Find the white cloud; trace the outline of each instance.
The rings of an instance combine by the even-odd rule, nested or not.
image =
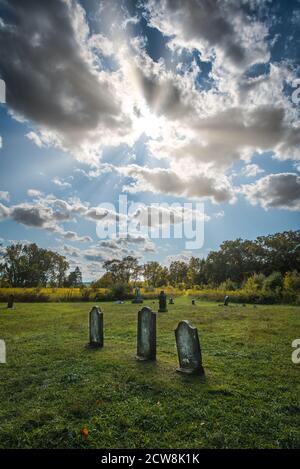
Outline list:
[[[188,263],[193,256],[195,256],[195,252],[184,250],[186,251],[183,251],[178,254],[167,256],[166,261],[166,265],[169,266],[172,262],[176,262],[176,261]]]
[[[29,189],[27,192],[27,194],[28,196],[33,198],[35,197],[39,198],[43,196],[43,193],[41,191],[34,189]]]
[[[10,199],[10,195],[8,191],[0,191],[0,200],[8,202]]]
[[[72,187],[72,185],[66,181],[63,180],[63,179],[56,177],[52,179],[52,182],[56,185],[61,188],[68,188]]]
[[[229,180],[225,176],[221,175],[217,178],[209,175],[201,174],[189,175],[185,177],[171,170],[159,168],[154,169],[135,165],[131,165],[121,169],[126,175],[131,177],[136,181],[132,184],[124,187],[123,190],[132,193],[144,191],[151,191],[166,194],[197,199],[204,198],[209,198],[216,203],[234,201],[235,197]]]
[[[268,27],[253,14],[254,8],[261,10],[268,2],[209,1],[148,0],[146,22],[170,38],[169,45],[172,51],[172,66],[162,58],[156,62],[148,55],[145,38],[130,36],[128,23],[138,23],[138,18],[131,18],[117,2],[103,2],[98,13],[102,29],[93,35],[89,27],[88,16],[78,1],[54,0],[50,3],[31,0],[32,12],[29,18],[26,6],[14,0],[10,4],[12,23],[18,23],[18,28],[9,28],[4,18],[0,33],[0,43],[4,45],[0,60],[0,69],[12,78],[8,83],[9,105],[15,117],[30,120],[33,130],[26,135],[39,146],[48,145],[56,146],[70,152],[79,160],[90,165],[89,171],[79,170],[90,179],[109,171],[118,171],[119,175],[132,179],[123,189],[133,193],[145,191],[195,199],[210,199],[215,203],[234,202],[236,190],[228,172],[234,163],[241,160],[245,162],[244,175],[254,178],[261,173],[260,165],[251,163],[252,155],[271,151],[278,160],[300,160],[300,139],[299,112],[285,92],[285,83],[293,81],[296,72],[287,61],[270,65],[268,71],[252,78],[246,73],[251,65],[269,62]],[[103,147],[114,147],[124,143],[131,147],[143,133],[145,138],[150,160],[149,165],[141,166],[130,164],[126,167],[116,168],[109,164],[100,164]],[[201,58],[211,61],[212,69],[206,78],[209,86],[203,88],[199,76],[202,72],[196,60],[192,60],[189,67],[180,67],[180,48],[197,49],[201,54]],[[79,206],[76,212],[74,202],[63,208],[63,201],[57,215],[60,221],[70,219],[80,212],[86,219],[98,221],[104,219],[104,212],[97,207]],[[52,182],[61,187],[71,187],[69,182],[56,178]],[[104,67],[108,57],[113,63],[112,69]],[[158,159],[162,160],[160,166],[152,167]],[[18,63],[27,64],[26,68],[18,67]],[[17,86],[22,81],[25,86]]]
[[[246,176],[247,177],[255,177],[259,174],[266,172],[256,164],[249,164],[245,166],[242,171],[241,174]]]
[[[131,131],[130,117],[124,111],[119,91],[119,73],[108,73],[102,67],[99,71],[97,57],[93,53],[93,48],[100,45],[100,38],[90,39],[88,26],[84,10],[77,1],[57,0],[42,3],[38,0],[31,0],[30,16],[28,13],[28,5],[12,0],[9,4],[9,22],[5,17],[0,32],[0,42],[1,48],[0,69],[7,84],[8,104],[16,118],[31,121],[37,127],[26,136],[39,146],[48,145],[57,146],[74,154],[76,158],[94,165],[98,162],[103,144],[120,144]],[[101,47],[108,49],[108,42],[102,39]]]
[[[242,191],[252,205],[260,205],[266,209],[275,208],[284,209],[292,211],[300,211],[300,177],[294,173],[280,173],[278,174],[270,174],[260,179],[254,183],[242,186]]]
[[[0,203],[0,220],[11,219],[18,223],[22,224],[28,227],[43,229],[53,233],[55,233],[69,240],[77,242],[91,242],[92,238],[88,236],[81,236],[73,231],[66,230],[61,226],[61,222],[74,220],[75,215],[87,211],[87,207],[78,202],[77,200],[71,201],[71,204],[51,196],[44,196],[33,191],[35,199],[34,202],[27,202],[21,203],[7,207]],[[32,195],[32,190],[28,191],[31,197]]]
[[[34,144],[40,148],[41,148],[45,145],[43,145],[43,141],[40,137],[36,132],[30,131],[32,132],[27,133],[26,136],[29,140],[31,140]]]
[[[172,37],[170,47],[179,47],[191,49],[198,49],[201,53],[204,60],[212,60],[215,55],[220,63],[225,63],[227,67],[242,69],[258,62],[266,62],[270,59],[266,38],[268,31],[265,25],[250,18],[245,11],[241,2],[236,3],[232,1],[222,2],[211,0],[190,0],[183,2],[171,0],[148,0],[147,7],[150,17],[150,25],[157,28],[166,35]]]

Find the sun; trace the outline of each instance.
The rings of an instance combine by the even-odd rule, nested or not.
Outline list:
[[[134,123],[134,128],[137,133],[141,135],[144,134],[149,137],[154,139],[158,138],[161,132],[162,124],[161,119],[157,115],[150,111],[149,107],[143,106],[136,115]]]

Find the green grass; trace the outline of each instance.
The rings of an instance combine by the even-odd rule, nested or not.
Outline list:
[[[101,351],[86,348],[88,337],[88,312],[92,305],[83,303],[45,304],[16,304],[13,311],[4,310],[4,304],[0,305],[0,338],[7,342],[7,365],[0,364],[0,448],[7,448],[177,448],[235,448],[239,447],[300,448],[300,366],[291,363],[292,341],[300,336],[300,308],[291,306],[232,306],[225,308],[213,303],[199,303],[193,308],[188,298],[175,298],[175,306],[169,306],[169,312],[158,316],[157,325],[157,363],[140,363],[135,360],[136,344],[136,325],[138,305],[104,303],[105,345]],[[203,382],[197,377],[187,377],[175,372],[177,365],[174,330],[180,319],[189,319],[199,331],[207,382]],[[89,434],[86,439],[79,433],[82,427],[88,427]],[[149,301],[143,304],[158,307]]]

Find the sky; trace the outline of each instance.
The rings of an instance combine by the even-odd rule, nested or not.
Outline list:
[[[204,257],[227,239],[253,239],[258,236],[299,228],[300,192],[300,60],[300,1],[242,0],[153,0],[145,1],[53,0],[46,2],[35,0],[0,0],[0,78],[5,84],[5,101],[0,106],[0,254],[12,242],[35,242],[40,246],[55,250],[67,257],[71,268],[81,267],[85,281],[96,279],[102,274],[104,260],[134,255],[142,262],[157,260],[166,265],[174,259],[188,260],[191,256]],[[169,220],[171,224],[170,234],[157,231],[159,226],[167,226]],[[174,234],[184,215],[184,234]],[[189,243],[192,233],[196,233],[197,243]]]

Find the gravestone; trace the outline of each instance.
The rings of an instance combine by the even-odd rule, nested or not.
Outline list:
[[[172,305],[174,304],[174,301],[172,297],[169,299],[169,304]]]
[[[12,295],[10,295],[8,299],[7,308],[8,309],[12,309],[14,304],[14,296]]]
[[[137,341],[137,354],[136,358],[143,361],[150,360],[156,360],[156,315],[149,307],[144,307],[138,313]]]
[[[228,306],[229,302],[229,297],[227,294],[224,299],[224,306]]]
[[[143,303],[143,300],[140,295],[140,289],[141,288],[137,287],[135,289],[135,297],[132,301],[133,304],[139,304]]]
[[[167,312],[167,297],[164,291],[161,291],[159,297],[159,307],[158,312]]]
[[[195,305],[195,299],[192,299],[192,305]]]
[[[204,375],[204,369],[202,365],[202,358],[200,345],[197,328],[193,327],[188,321],[184,320],[179,323],[175,331],[176,342],[179,361],[179,368],[176,370],[179,372],[190,374]]]
[[[6,348],[5,341],[1,339],[0,342],[0,363],[5,364],[6,362]]]
[[[95,306],[94,306],[90,312],[89,317],[89,325],[90,341],[89,343],[91,347],[96,347],[100,348],[103,347],[104,342],[103,325],[103,314],[99,308]]]

